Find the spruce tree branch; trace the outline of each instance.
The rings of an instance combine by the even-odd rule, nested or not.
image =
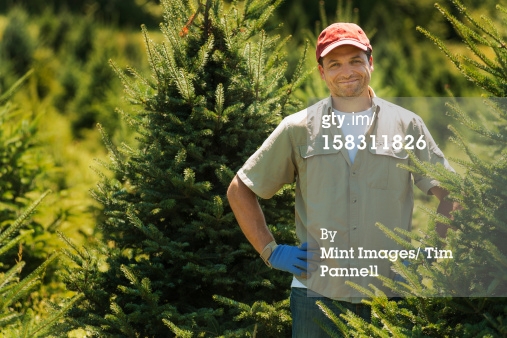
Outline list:
[[[467,67],[460,65],[459,69],[466,78],[477,85],[493,95],[493,96],[502,97],[503,89],[499,87],[499,84],[495,83],[492,79],[479,73],[472,68]]]
[[[17,244],[24,238],[34,233],[34,231],[35,230],[31,229],[27,231],[26,231],[19,235],[15,238],[11,240],[5,245],[0,248],[0,256],[1,256]]]
[[[469,129],[483,136],[496,141],[503,143],[507,143],[507,136],[500,133],[495,133],[485,128],[474,121],[465,113],[457,106],[446,104],[451,110],[452,113],[449,113],[449,115],[455,118],[463,124]],[[448,127],[457,135],[459,135],[459,133],[453,126]]]
[[[51,313],[50,317],[45,319],[34,328],[30,330],[29,337],[38,337],[43,335],[46,336],[52,328],[58,321],[62,319],[67,312],[71,310],[73,306],[84,298],[84,294],[77,294],[68,301],[62,308],[55,312]]]
[[[35,210],[45,197],[50,193],[51,193],[51,190],[48,190],[42,194],[34,203],[32,203],[26,211],[22,213],[22,215],[16,219],[14,223],[10,226],[2,233],[0,235],[0,243],[2,243],[21,227],[24,221],[29,218],[29,217]]]
[[[455,55],[452,54],[443,43],[443,42],[421,27],[417,27],[417,30],[423,33],[439,47],[455,65],[465,77],[479,86],[496,96],[502,96],[502,89],[490,79],[469,68],[464,66]],[[478,56],[481,57],[482,53],[474,46],[469,37],[470,36],[481,43],[490,46],[490,43],[458,20],[442,7],[438,4],[434,5],[455,28],[455,29],[471,48],[475,48]],[[482,60],[487,64],[492,66],[492,68],[499,68],[487,58],[483,56]]]
[[[500,78],[504,76],[503,72],[504,71],[495,65],[493,65],[493,67],[486,65],[480,63],[475,60],[474,60],[467,56],[463,56],[463,59],[474,67],[489,73],[495,77]]]
[[[487,29],[473,18],[468,12],[466,7],[458,0],[451,0],[456,7],[465,17],[467,19],[476,27],[488,35],[493,39],[505,47],[505,43],[500,39],[498,33],[494,27],[492,25],[492,30]],[[481,37],[479,41],[487,41]],[[485,44],[489,46],[490,46],[490,44],[486,42]]]
[[[496,76],[497,75],[503,76],[497,64],[496,64],[489,58],[483,53],[481,52],[476,43],[474,43],[468,36],[464,36],[464,41],[467,45],[472,51],[486,66],[487,67],[478,67],[476,68],[482,69]],[[473,60],[467,57],[463,57],[471,61]],[[479,64],[475,63],[474,66]]]
[[[452,54],[442,41],[425,29],[419,26],[415,29],[425,35],[428,38],[435,43],[436,46],[444,52],[444,53],[456,67],[460,70],[461,70],[461,64],[459,60],[456,55]]]
[[[72,248],[72,250],[78,254],[78,256],[77,256],[73,254],[69,251],[65,249],[64,248],[63,253],[66,255],[77,264],[82,267],[83,263],[84,262],[90,260],[91,256],[86,247],[83,247],[84,250],[82,250],[71,241],[73,240],[70,239],[61,232],[57,230],[57,233],[61,240],[63,240],[66,244]]]
[[[507,14],[507,7],[505,7],[499,4],[496,4],[495,8],[504,14]],[[505,23],[505,18],[504,21]]]
[[[119,167],[116,170],[123,172],[125,172],[126,167],[125,166],[122,158],[116,147],[112,142],[108,134],[101,124],[97,124],[97,126],[102,137],[102,139],[108,150],[110,154],[110,157],[113,163]]]
[[[1,95],[0,96],[0,105],[4,105],[12,96],[26,81],[32,74],[34,70],[32,69],[31,69],[26,73],[13,84],[6,92]]]
[[[349,330],[346,324],[335,314],[333,310],[326,306],[322,301],[318,300],[316,304],[321,310],[333,323],[340,331],[342,335],[347,336],[349,335]],[[318,323],[320,327],[326,331],[331,337],[342,337],[337,335],[337,333],[328,326],[320,321]],[[341,313],[345,313],[347,311],[339,303],[335,303],[335,306],[339,309]]]
[[[0,294],[4,294],[8,289],[13,287],[15,285],[8,285],[10,281],[16,277],[21,271],[26,264],[26,263],[22,261],[20,262],[19,262],[2,275],[1,274],[0,287]],[[3,300],[0,300],[0,306],[3,306]]]
[[[496,56],[497,62],[499,63],[499,67],[502,71],[503,72],[498,78],[499,82],[500,81],[504,88],[507,84],[507,75],[506,77],[507,69],[507,50],[505,50],[501,48],[493,48],[494,51]]]
[[[281,110],[283,111],[285,107],[289,101],[290,96],[294,93],[295,89],[299,88],[304,82],[312,72],[311,70],[304,72],[305,62],[308,50],[309,41],[306,39],[302,57],[299,60],[291,79],[288,87],[285,94],[284,99],[282,102],[282,106]]]
[[[505,109],[507,106],[507,99],[506,102],[504,98],[500,98],[498,102],[497,99],[495,99],[485,100],[485,104],[489,109],[489,111],[493,113],[498,119],[507,120],[507,109]]]
[[[501,37],[500,33],[491,19],[483,15],[482,14],[481,19],[487,24],[492,37],[494,41],[495,41],[500,45],[496,48],[500,47],[505,49],[506,48],[506,44],[504,40]],[[492,45],[491,45],[491,47],[497,47]]]
[[[328,23],[326,10],[324,1],[319,1],[319,17],[321,21],[321,27],[317,30],[320,32],[324,27],[328,27],[329,24]],[[339,5],[337,10],[342,7]]]
[[[174,323],[169,320],[164,318],[162,321],[176,336],[176,337],[183,338],[191,338],[193,337],[193,333],[190,331],[181,329],[174,324]]]
[[[384,225],[378,222],[374,224],[377,227],[382,231],[383,231],[385,235],[403,247],[408,250],[413,249],[413,245],[408,241],[407,240],[402,238]],[[397,230],[399,229],[394,229]]]
[[[106,319],[111,320],[112,324],[116,326],[116,328],[129,337],[135,338],[139,337],[135,330],[129,322],[128,316],[124,312],[122,308],[115,302],[111,302],[110,308],[114,314],[110,314],[106,315]]]
[[[34,336],[29,336],[29,332],[34,320],[33,310],[29,308],[23,317],[23,318],[21,326],[20,338],[30,338]]]
[[[262,76],[264,69],[263,64],[264,66],[264,52],[266,41],[266,33],[263,31],[261,31],[261,36],[260,41],[257,47],[258,49],[258,54],[256,58],[256,70],[254,76],[254,83],[255,99],[256,104],[259,100],[260,89]]]
[[[21,318],[22,318],[23,314],[15,312],[8,312],[10,313],[5,313],[0,315],[0,327],[6,327],[10,324]]]
[[[451,14],[444,8],[438,4],[435,4],[435,6],[442,14],[452,25],[457,33],[464,39],[469,39],[473,38],[478,42],[487,46],[491,46],[490,45],[489,41],[484,38],[455,17]]]
[[[59,252],[55,252],[48,258],[38,267],[31,273],[18,283],[4,298],[4,302],[2,307],[5,311],[5,307],[22,297],[32,288],[38,283],[40,282],[41,276],[48,265],[59,256]]]
[[[211,33],[211,27],[210,10],[212,1],[210,0],[206,0],[206,3],[204,13],[204,32],[205,36],[209,37]],[[199,8],[201,7],[201,3],[199,3]]]
[[[279,7],[283,1],[284,0],[275,0],[275,2],[271,5],[266,8],[264,8],[261,16],[255,20],[254,31],[261,30],[268,20],[272,15],[275,9]]]
[[[162,78],[160,73],[159,75],[158,67],[155,61],[155,57],[153,47],[152,49],[153,41],[149,38],[148,31],[145,25],[142,25],[141,27],[144,39],[146,49],[147,49],[148,56],[148,60],[151,70],[156,76],[159,81],[160,82]]]

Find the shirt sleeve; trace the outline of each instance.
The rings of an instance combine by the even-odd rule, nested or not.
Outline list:
[[[415,154],[419,160],[433,164],[439,163],[452,172],[456,172],[448,162],[443,153],[435,142],[423,121],[419,117],[417,125],[419,131],[419,135],[422,135],[426,145],[424,148],[420,149],[415,146]],[[431,194],[430,189],[439,185],[439,181],[430,177],[415,173],[414,174],[414,183],[420,190],[427,194]],[[417,142],[418,138],[414,141]]]
[[[286,119],[285,118],[264,142],[260,148],[249,158],[238,172],[238,177],[258,196],[266,199],[270,198],[286,184],[293,183],[296,175],[296,169],[290,132]]]

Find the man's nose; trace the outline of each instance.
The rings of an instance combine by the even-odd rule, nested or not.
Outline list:
[[[353,67],[349,65],[343,65],[341,68],[341,76],[345,78],[349,78],[354,75]]]

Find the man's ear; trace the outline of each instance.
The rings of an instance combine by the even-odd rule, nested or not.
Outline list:
[[[370,71],[373,71],[374,70],[373,61],[373,57],[371,54],[370,57],[369,61],[370,67]]]
[[[318,64],[318,67],[320,75],[322,80],[325,80],[324,71],[323,66],[320,64]]]

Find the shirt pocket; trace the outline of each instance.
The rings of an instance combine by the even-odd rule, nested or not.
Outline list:
[[[346,161],[341,151],[333,148],[325,149],[325,144],[316,142],[310,145],[304,145],[298,146],[301,164],[299,166],[299,176],[302,186],[302,190],[306,191],[310,196],[315,193],[320,193],[331,190],[336,190],[340,185],[344,185],[342,181],[348,177],[348,170]]]
[[[391,148],[386,149],[382,147],[375,149],[369,148],[367,153],[366,170],[366,179],[370,188],[378,189],[399,190],[406,189],[408,183],[410,182],[411,176],[409,171],[403,168],[397,166],[401,164],[408,165],[409,159],[408,153],[403,149],[398,150]]]

